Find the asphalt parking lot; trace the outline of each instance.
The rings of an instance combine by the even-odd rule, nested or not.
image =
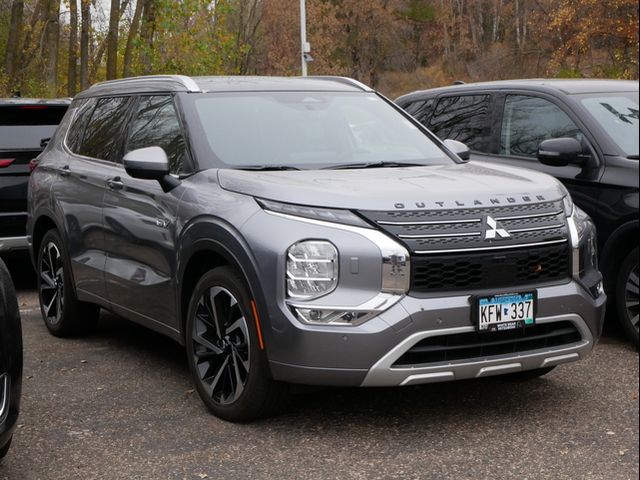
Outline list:
[[[25,367],[21,417],[10,452],[0,468],[0,479],[134,479],[273,478],[281,479],[336,478],[352,479],[399,478],[638,479],[638,353],[612,328],[586,361],[562,366],[544,378],[526,383],[510,383],[494,379],[391,389],[316,389],[297,393],[289,410],[279,417],[246,425],[229,424],[208,414],[192,387],[183,349],[166,338],[103,312],[98,330],[87,337],[63,340],[49,336],[42,321],[30,278],[18,278],[25,350]]]

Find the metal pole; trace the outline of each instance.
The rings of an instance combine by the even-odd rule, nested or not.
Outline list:
[[[301,51],[301,62],[302,76],[307,76],[307,64],[306,57],[307,51],[309,47],[307,43],[306,32],[306,9],[305,0],[300,0],[300,29]]]

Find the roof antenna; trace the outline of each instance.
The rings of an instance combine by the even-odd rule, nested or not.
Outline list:
[[[464,81],[460,80],[455,80],[453,83],[453,85],[464,85],[465,83]]]

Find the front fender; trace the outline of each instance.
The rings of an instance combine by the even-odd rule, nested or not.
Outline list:
[[[245,279],[251,295],[256,304],[262,327],[262,332],[268,344],[269,319],[262,285],[256,260],[248,244],[239,231],[229,223],[215,217],[206,215],[198,217],[190,222],[183,230],[177,244],[178,260],[177,258],[178,287],[179,297],[181,297],[185,272],[190,259],[199,252],[210,251],[224,258],[227,263],[238,269]],[[178,301],[180,318],[184,318],[184,312],[179,298]]]

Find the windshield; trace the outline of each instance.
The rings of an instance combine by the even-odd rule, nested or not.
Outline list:
[[[627,156],[637,156],[639,152],[639,108],[637,92],[625,92],[617,94],[601,94],[585,96],[581,99],[581,103],[610,137]]]
[[[401,166],[405,163],[422,165],[449,164],[454,162],[429,137],[374,93],[314,92],[234,92],[226,93],[188,95],[186,102],[192,104],[198,124],[191,126],[193,138],[204,138],[205,158],[213,158],[231,168],[255,167],[280,168],[288,167],[305,169],[324,168],[378,164],[382,166]]]

